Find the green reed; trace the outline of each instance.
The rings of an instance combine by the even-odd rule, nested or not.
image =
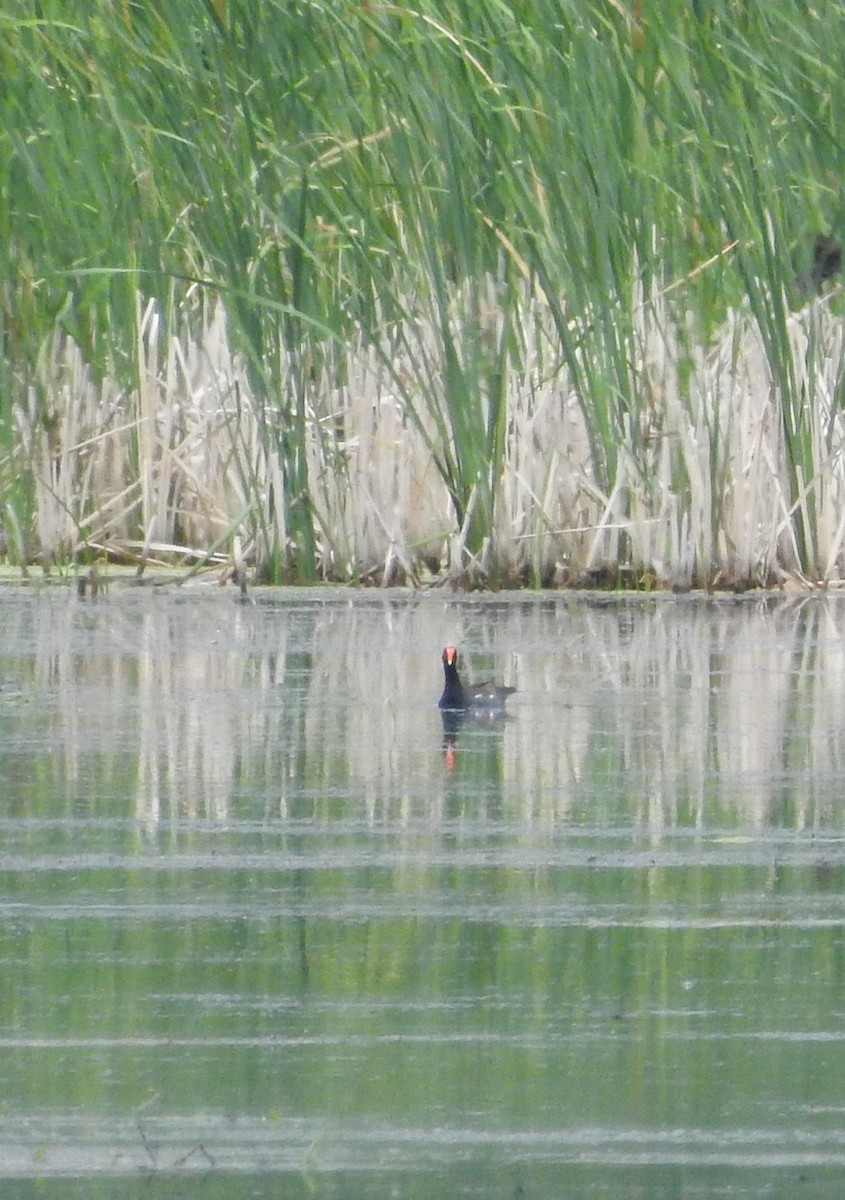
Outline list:
[[[817,506],[837,456],[835,430],[808,395],[789,334],[797,277],[811,273],[813,237],[841,227],[836,147],[845,101],[839,52],[845,15],[838,4],[631,4],[553,0],[478,6],[451,0],[420,0],[419,4],[198,0],[142,8],[93,0],[44,0],[38,8],[11,2],[3,13],[0,229],[0,307],[8,381],[3,394],[5,502],[14,503],[22,461],[10,443],[10,413],[29,385],[41,348],[57,326],[68,333],[96,371],[131,383],[137,375],[137,293],[159,300],[172,327],[191,316],[196,288],[223,299],[233,345],[246,362],[265,449],[277,463],[279,484],[249,507],[270,577],[313,579],[322,546],[338,539],[316,509],[308,445],[327,420],[325,384],[343,381],[345,347],[377,346],[411,426],[423,437],[450,498],[457,570],[474,563],[495,575],[509,432],[519,418],[508,380],[520,377],[539,322],[555,331],[558,371],[576,398],[589,442],[589,486],[604,498],[606,519],[620,525],[672,503],[677,530],[700,528],[684,554],[702,582],[713,575],[731,494],[726,415],[702,411],[689,386],[696,362],[731,312],[750,312],[762,338],[779,425],[785,485],[776,541],[794,546],[793,564],[815,576],[825,569]],[[679,364],[670,405],[642,370],[644,308],[678,333]],[[702,459],[677,433],[680,417],[709,440]],[[621,568],[640,537],[635,529],[617,541]],[[657,483],[654,445],[662,437],[668,447]],[[255,493],[263,484],[250,466],[243,489]],[[44,396],[42,424],[61,419]],[[534,527],[550,529],[550,515],[540,508]]]

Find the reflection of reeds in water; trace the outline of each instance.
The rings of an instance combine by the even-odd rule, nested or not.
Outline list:
[[[465,512],[457,514],[440,466],[463,450],[447,418],[444,350],[434,329],[422,319],[400,349],[349,342],[341,360],[315,371],[307,383],[306,430],[309,496],[316,522],[319,564],[326,578],[373,577],[387,582],[416,578],[424,565],[537,581],[597,579],[620,570],[670,583],[764,581],[807,562],[813,575],[839,578],[845,537],[841,415],[834,400],[842,363],[841,322],[819,301],[790,320],[796,387],[803,398],[801,463],[784,443],[784,418],[760,332],[747,314],[733,313],[708,349],[687,349],[687,335],[660,300],[641,305],[630,350],[631,389],[640,398],[619,434],[614,475],[605,486],[598,481],[582,396],[564,363],[563,349],[541,304],[527,295],[519,318],[525,348],[503,366],[504,433],[492,515],[480,517],[481,492],[471,491]],[[221,306],[182,329],[164,329],[153,305],[138,320],[139,386],[133,394],[93,381],[69,340],[58,337],[41,367],[43,393],[53,398],[54,421],[21,413],[22,438],[36,465],[39,540],[48,558],[104,547],[141,557],[230,549],[234,537],[242,538],[246,561],[265,564],[289,537],[280,500],[285,484],[271,437],[275,417],[256,402],[243,363],[230,348]],[[470,545],[477,520],[488,523],[480,548]],[[491,302],[490,323],[501,318]]]
[[[347,599],[313,601],[299,593],[287,603],[239,606],[199,592],[153,598],[123,592],[92,605],[53,596],[4,599],[5,675],[29,690],[29,703],[4,711],[4,753],[27,783],[14,803],[37,816],[53,813],[57,791],[69,813],[137,819],[152,826],[180,818],[266,821],[289,832],[298,821],[388,823],[432,827],[468,812],[507,820],[527,832],[569,826],[638,828],[649,838],[675,827],[770,826],[811,827],[840,820],[837,808],[845,759],[845,607],[830,598],[797,603],[682,600],[499,603]],[[518,687],[510,719],[498,727],[458,731],[451,771],[444,766],[439,712],[440,646],[452,638],[461,644],[468,678],[495,674]]]
[[[519,780],[520,791],[534,796],[538,815],[549,821],[570,815],[584,821],[631,823],[654,835],[676,825],[704,826],[739,820],[757,826],[782,823],[805,825],[835,817],[836,788],[830,783],[843,765],[841,605],[813,603],[802,606],[668,601],[639,608],[613,604],[584,611],[568,684],[577,724],[561,720],[558,711],[540,708],[541,728],[531,729],[539,748],[553,741],[571,757],[571,772],[562,767],[560,753],[510,756],[507,761],[533,766],[533,777]]]

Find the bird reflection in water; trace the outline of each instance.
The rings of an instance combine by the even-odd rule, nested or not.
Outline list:
[[[443,755],[445,768],[449,771],[454,769],[457,759],[457,748],[458,736],[466,716],[465,711],[451,709],[442,709],[441,714],[443,729]]]
[[[481,711],[471,710],[440,710],[443,729],[443,759],[447,771],[452,771],[457,763],[458,746],[461,733],[477,731],[484,729],[492,729],[503,726],[512,717],[504,709]]]

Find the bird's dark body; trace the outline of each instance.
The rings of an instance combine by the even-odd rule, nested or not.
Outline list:
[[[458,672],[458,653],[455,647],[447,646],[443,652],[442,659],[444,667],[444,689],[439,702],[439,707],[446,711],[483,713],[496,715],[503,713],[506,699],[517,690],[513,687],[497,685],[491,681],[473,685],[464,685]]]

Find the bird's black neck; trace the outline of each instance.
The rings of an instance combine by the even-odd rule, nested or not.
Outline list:
[[[445,679],[444,690],[439,703],[439,707],[445,709],[461,709],[467,707],[467,695],[459,676],[456,664],[452,662],[444,661],[444,673]]]

